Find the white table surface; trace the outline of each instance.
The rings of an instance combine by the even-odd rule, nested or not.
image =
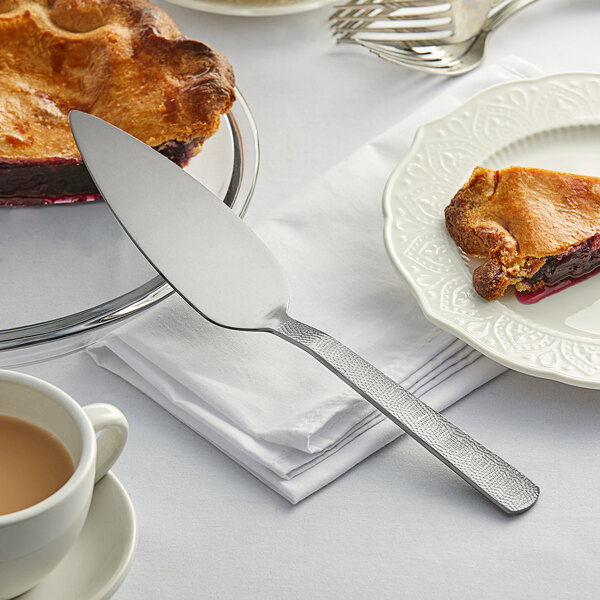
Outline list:
[[[505,516],[404,435],[333,483],[294,507],[128,384],[96,366],[87,355],[80,353],[21,369],[60,386],[83,404],[105,400],[122,408],[131,424],[129,445],[114,470],[129,492],[139,519],[139,547],[130,573],[115,597],[119,600],[229,598],[292,599],[316,598],[505,599],[598,598],[600,535],[600,468],[600,393],[509,372],[482,387],[446,411],[450,419],[526,473],[542,487],[541,499],[531,511],[514,519]],[[389,64],[359,48],[335,46],[327,27],[330,8],[285,17],[247,18],[216,16],[163,3],[185,34],[210,44],[227,56],[235,68],[238,83],[252,110],[259,130],[262,155],[259,180],[247,220],[262,216],[291,192],[319,175],[442,90],[449,80],[411,71]],[[598,46],[600,7],[596,0],[541,0],[508,22],[490,39],[488,61],[513,53],[548,72],[600,70]]]

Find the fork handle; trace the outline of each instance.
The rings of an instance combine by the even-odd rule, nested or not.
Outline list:
[[[493,16],[488,18],[488,26],[486,30],[491,31],[495,30],[514,14],[533,2],[538,0],[514,0],[509,2],[505,5],[501,6]]]
[[[294,319],[287,317],[271,332],[303,349],[317,359],[407,433],[448,466],[477,490],[508,514],[518,514],[530,508],[538,498],[539,488],[520,472],[469,436],[438,413],[341,343],[325,333]]]

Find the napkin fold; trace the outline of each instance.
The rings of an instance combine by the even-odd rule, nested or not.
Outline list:
[[[310,356],[285,341],[266,333],[227,331],[204,320],[175,294],[87,349],[97,364],[127,380],[294,504],[303,499],[400,435],[402,431]],[[439,411],[505,370],[425,319],[403,280],[392,266],[383,246],[382,192],[389,175],[409,147],[419,125],[446,114],[475,93],[499,82],[541,75],[537,68],[513,56],[500,63],[489,65],[449,84],[446,91],[285,201],[267,217],[253,223],[253,229],[273,251],[288,273],[291,295],[290,314],[333,335]]]

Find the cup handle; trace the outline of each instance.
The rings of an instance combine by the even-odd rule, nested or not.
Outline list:
[[[95,403],[82,407],[97,434],[97,453],[95,479],[96,484],[109,470],[119,457],[126,443],[129,429],[128,423],[122,412],[113,405],[102,403]]]

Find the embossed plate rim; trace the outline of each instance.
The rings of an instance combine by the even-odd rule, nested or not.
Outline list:
[[[600,339],[546,328],[516,315],[503,301],[485,302],[473,290],[469,270],[446,231],[443,222],[443,209],[460,186],[467,180],[472,168],[509,145],[538,133],[564,127],[587,125],[600,125],[600,102],[595,103],[587,96],[592,85],[600,100],[600,74],[584,72],[550,74],[539,78],[502,83],[483,90],[446,115],[420,127],[408,152],[389,177],[383,196],[384,228],[384,243],[391,261],[406,281],[427,318],[499,363],[524,373],[589,388],[600,389]],[[577,97],[584,104],[553,114],[551,120],[544,114],[522,113],[523,122],[514,130],[506,131],[496,139],[479,139],[464,137],[460,153],[450,147],[446,157],[455,161],[453,176],[423,168],[424,160],[434,161],[437,152],[440,158],[444,143],[453,140],[447,133],[454,128],[458,131],[463,123],[471,125],[485,112],[485,107],[501,100],[507,114],[517,106],[509,106],[517,97],[533,105],[549,95],[556,98],[559,90]],[[541,333],[557,356],[556,364],[540,364],[541,351],[548,351],[548,346],[524,349],[514,343],[504,348],[487,334],[475,331],[479,325],[482,332],[501,325],[503,319]],[[424,235],[433,243],[433,249],[444,252],[447,248],[447,269],[429,270],[409,259],[406,252],[413,244],[419,252],[418,238]],[[460,305],[455,313],[450,313],[440,305],[440,299],[421,283],[427,276],[439,278],[440,286],[454,284],[459,286]],[[433,223],[426,224],[426,213],[418,214],[421,206],[414,196],[419,190],[415,180],[422,185],[426,182],[435,201],[434,187],[441,197],[437,200],[441,218]],[[583,350],[598,356],[598,368],[586,363],[579,367],[565,358],[565,347],[573,354]],[[460,310],[467,310],[476,316],[471,331],[465,331],[458,315]],[[420,182],[414,174],[420,170],[424,176]]]

